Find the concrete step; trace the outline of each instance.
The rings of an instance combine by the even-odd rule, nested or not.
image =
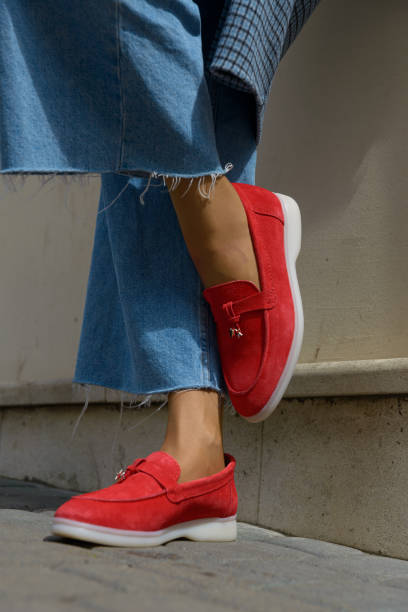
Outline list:
[[[287,397],[264,423],[252,424],[233,414],[225,414],[225,449],[236,457],[240,520],[299,537],[309,537],[358,548],[362,550],[404,559],[408,559],[408,514],[407,510],[408,472],[408,395],[388,395],[299,399]],[[166,408],[158,409],[158,405],[140,408],[125,406],[121,414],[118,404],[90,403],[72,441],[71,435],[83,405],[13,406],[1,408],[0,474],[17,479],[36,479],[55,486],[77,491],[94,490],[111,484],[118,469],[160,447],[166,420]]]

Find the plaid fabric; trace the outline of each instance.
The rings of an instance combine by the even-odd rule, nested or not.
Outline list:
[[[236,89],[252,93],[255,97],[257,112],[257,145],[260,139],[265,107],[274,75],[280,61],[317,5],[320,0],[225,0],[224,4],[206,61],[207,68],[212,75],[225,84]]]

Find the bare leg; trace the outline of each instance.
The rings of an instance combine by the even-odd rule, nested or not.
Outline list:
[[[223,451],[222,430],[222,408],[219,394],[214,391],[201,389],[169,393],[167,431],[161,450],[166,452],[177,460],[181,468],[181,475],[179,482],[187,481],[212,475],[220,471],[225,467]]]
[[[222,176],[217,179],[211,199],[205,199],[199,193],[196,180],[187,188],[191,179],[182,179],[177,189],[169,191],[186,245],[195,266],[205,288],[217,284],[233,280],[250,280],[259,288],[259,279],[256,261],[245,212],[237,193],[226,176]],[[207,190],[210,179],[205,188]]]
[[[244,208],[234,188],[226,177],[222,176],[217,179],[214,191],[210,200],[204,198],[199,194],[195,180],[187,190],[190,179],[181,180],[177,189],[169,191],[186,245],[205,288],[220,283],[238,279],[251,281],[260,289],[257,266]],[[224,465],[222,435],[222,418],[218,395],[215,391],[193,390],[184,393],[169,393],[169,417],[166,435],[162,448],[178,461],[182,470],[180,482],[186,481],[211,475],[223,469]]]

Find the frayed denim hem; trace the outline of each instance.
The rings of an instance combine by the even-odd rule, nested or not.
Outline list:
[[[206,199],[210,199],[214,190],[217,178],[224,175],[233,168],[233,164],[229,161],[225,166],[223,171],[216,172],[209,174],[194,176],[186,176],[178,175],[176,176],[168,174],[159,173],[156,171],[151,172],[145,190],[139,195],[139,200],[141,204],[144,204],[144,197],[148,190],[151,184],[151,179],[162,177],[164,186],[166,186],[169,191],[174,191],[179,185],[182,178],[191,178],[187,188],[184,192],[181,197],[184,197],[189,190],[193,182],[197,178],[199,178],[197,187],[198,191],[202,198]],[[211,178],[211,184],[206,192],[203,188],[203,182],[209,175]],[[166,185],[165,179],[171,179],[171,186]]]
[[[189,175],[177,175],[161,173],[154,171],[147,173],[148,178],[146,186],[139,197],[140,204],[145,205],[144,197],[151,186],[164,186],[170,192],[176,190],[182,179],[190,179],[189,184],[181,197],[184,197],[189,190],[194,180],[198,178],[197,189],[202,198],[207,199],[211,199],[217,179],[227,173],[234,167],[232,163],[228,162],[222,171],[217,171],[209,174]],[[140,173],[129,171],[122,171],[118,174],[131,176],[125,185],[110,203],[97,212],[100,214],[108,209],[117,201],[128,186],[132,177],[140,176]],[[211,182],[209,187],[206,192],[203,187],[206,178],[211,176]],[[158,185],[151,185],[152,178],[163,178]],[[166,184],[166,179],[171,179],[171,185]]]
[[[146,186],[139,197],[140,204],[145,205],[144,197],[151,186],[163,186],[170,191],[174,191],[178,186],[182,179],[190,179],[189,185],[181,197],[183,197],[189,190],[194,180],[198,178],[197,190],[203,199],[210,199],[214,190],[217,178],[226,174],[234,167],[232,163],[228,161],[225,165],[223,170],[205,174],[173,174],[161,173],[157,171],[143,171],[113,170],[109,172],[129,177],[128,181],[111,202],[110,202],[96,214],[100,214],[115,204],[127,187],[132,179],[136,177],[148,177]],[[35,197],[40,190],[54,178],[58,176],[65,184],[77,183],[83,186],[89,184],[89,178],[99,178],[103,174],[107,174],[108,172],[62,171],[34,171],[16,170],[14,171],[0,171],[0,176],[7,192],[15,193],[24,186],[28,178],[32,176],[39,177],[41,184],[40,189],[35,193]],[[158,185],[151,185],[152,178],[163,178]],[[211,183],[207,190],[204,189],[205,180],[211,176]],[[171,179],[171,185],[166,185],[166,179]]]
[[[181,393],[194,390],[205,390],[217,392],[224,408],[234,415],[235,411],[228,395],[221,389],[210,386],[203,387],[202,385],[170,389],[167,391],[159,391],[147,393],[132,393],[118,389],[107,387],[104,389],[111,390],[120,391],[120,414],[118,428],[120,427],[125,406],[131,409],[151,408],[153,404],[159,404],[157,408],[149,415],[127,429],[127,431],[134,429],[139,426],[162,409],[168,404],[168,397],[170,392],[177,393]],[[71,436],[71,442],[73,441],[80,422],[86,411],[90,402],[90,391],[93,383],[82,383],[74,381],[73,382],[83,388],[85,392],[85,399],[84,404],[74,425]],[[134,396],[126,406],[125,402],[125,396]],[[165,399],[161,403],[156,400],[157,396],[163,396],[159,399]],[[95,402],[100,404],[100,401]],[[97,385],[98,387],[103,385]]]

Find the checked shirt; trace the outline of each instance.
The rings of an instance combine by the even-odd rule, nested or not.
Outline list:
[[[255,96],[257,112],[257,144],[259,143],[265,107],[274,75],[280,61],[317,5],[320,0],[225,0],[206,62],[207,67],[212,75],[230,87],[251,93]]]

